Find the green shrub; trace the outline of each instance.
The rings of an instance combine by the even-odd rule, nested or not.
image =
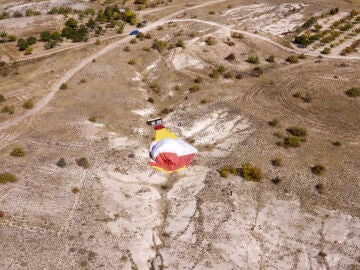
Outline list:
[[[21,38],[20,39],[19,38],[17,42],[17,46],[19,50],[20,51],[25,51],[26,48],[30,46],[25,39]]]
[[[230,61],[235,61],[236,59],[235,55],[233,54],[235,53],[230,53],[229,55],[225,57],[225,60]]]
[[[209,77],[214,79],[219,78],[220,74],[217,70],[213,70],[209,75]]]
[[[249,56],[247,60],[245,61],[252,64],[258,64],[259,62],[259,58],[256,56]]]
[[[196,92],[200,90],[200,87],[197,85],[195,85],[189,88],[190,93],[192,93]]]
[[[136,64],[136,60],[134,59],[130,59],[128,62],[129,65],[135,65]]]
[[[360,88],[356,87],[352,87],[354,88],[351,88],[346,91],[345,90],[345,94],[349,97],[355,98],[360,96]]]
[[[60,87],[61,90],[68,89],[68,85],[66,83],[62,83]]]
[[[174,88],[175,91],[180,91],[181,89],[179,85],[175,85]]]
[[[5,100],[5,99],[4,95],[0,94],[0,102],[4,102]]]
[[[33,48],[29,47],[27,47],[24,51],[24,55],[28,55],[32,54],[33,50]]]
[[[227,71],[229,72],[225,72],[223,75],[223,76],[225,79],[229,79],[233,77],[233,72],[231,71]]]
[[[329,47],[325,47],[321,52],[323,54],[330,54],[331,53],[331,49]]]
[[[210,36],[206,38],[205,43],[208,45],[215,45],[217,43],[215,38],[211,36]]]
[[[18,148],[14,148],[10,153],[10,156],[17,157],[21,157],[25,156],[25,152],[23,148],[21,147],[16,147]]]
[[[267,123],[269,124],[269,125],[273,127],[275,127],[279,124],[279,120],[276,118],[275,118]]]
[[[267,62],[271,63],[275,62],[275,56],[273,55],[271,55],[267,57],[266,60]]]
[[[238,170],[234,167],[230,165],[225,165],[227,166],[222,166],[218,171],[221,177],[226,178],[231,174],[234,175],[238,175]]]
[[[5,173],[0,173],[0,183],[15,182],[17,181],[17,179],[16,175],[13,174],[8,172],[3,172]]]
[[[34,103],[32,99],[30,99],[26,100],[23,104],[23,108],[28,109],[33,109],[34,107]]]
[[[5,105],[1,110],[2,113],[7,113],[11,115],[12,114],[14,114],[15,110],[13,106]]]
[[[62,168],[66,166],[66,162],[64,158],[60,158],[58,162],[56,164],[57,166]]]
[[[263,174],[260,168],[256,167],[249,163],[246,163],[242,165],[241,170],[241,176],[245,178],[247,181],[251,181],[258,182],[263,178]]]
[[[217,72],[222,73],[226,72],[225,71],[225,67],[221,65],[217,68]]]
[[[162,52],[168,45],[169,44],[165,41],[161,40],[155,40],[152,45],[152,48],[158,50],[158,52]]]
[[[322,175],[324,173],[325,169],[325,167],[324,166],[320,164],[317,164],[311,168],[312,173],[316,174],[317,175]]]
[[[287,147],[295,148],[299,147],[301,142],[301,138],[296,136],[290,136],[285,138],[284,139],[284,146]]]
[[[274,166],[281,166],[283,165],[283,161],[282,158],[278,157],[276,158],[272,160],[271,159],[271,164]]]
[[[198,77],[194,79],[194,83],[202,83],[203,82],[203,78],[199,76]]]
[[[91,122],[96,122],[96,117],[95,116],[91,116],[88,120]]]
[[[130,47],[129,46],[125,46],[123,50],[127,52],[131,51],[130,50]]]
[[[80,192],[80,189],[77,187],[72,187],[72,191],[71,189],[72,193],[76,194]]]
[[[185,49],[185,44],[183,40],[179,39],[175,45],[176,47],[180,47],[184,49]]]
[[[307,130],[305,128],[301,128],[294,126],[292,126],[285,130],[294,136],[301,137],[306,137],[307,135]]]
[[[289,56],[286,60],[288,62],[292,64],[298,63],[299,62],[298,57],[299,56],[293,55]]]
[[[238,32],[231,32],[231,36],[232,38],[236,38],[240,39],[244,37],[244,35]]]
[[[295,92],[292,96],[296,98],[300,98],[302,96],[301,92],[297,91],[298,92]]]
[[[90,166],[89,162],[88,161],[85,157],[82,157],[76,160],[77,165],[85,169],[89,168]]]

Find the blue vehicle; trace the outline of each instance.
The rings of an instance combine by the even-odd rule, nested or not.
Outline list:
[[[136,35],[141,31],[137,30],[134,30],[129,34],[132,35]]]

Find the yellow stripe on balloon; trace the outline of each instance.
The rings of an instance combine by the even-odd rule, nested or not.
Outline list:
[[[169,138],[176,139],[178,138],[175,134],[171,133],[168,129],[164,128],[161,128],[163,129],[156,130],[155,135],[155,141],[159,141],[165,138]]]

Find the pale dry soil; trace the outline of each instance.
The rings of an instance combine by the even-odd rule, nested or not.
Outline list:
[[[360,135],[359,100],[348,98],[343,91],[359,84],[359,61],[307,58],[292,66],[285,61],[289,53],[264,41],[250,37],[234,41],[235,47],[224,44],[229,34],[211,26],[192,21],[166,25],[163,30],[153,30],[150,35],[174,43],[180,38],[185,40],[185,49],[178,48],[162,52],[142,50],[152,45],[149,39],[130,46],[130,52],[123,51],[124,43],[86,65],[67,81],[68,89],[60,90],[40,112],[0,133],[0,169],[15,173],[19,179],[16,183],[0,185],[0,209],[5,215],[0,220],[0,269],[276,269],[356,269],[360,267],[359,238],[360,233],[359,206],[359,141]],[[3,122],[24,113],[21,104],[29,91],[43,97],[50,89],[40,87],[51,84],[95,50],[89,49],[63,53],[63,60],[48,58],[18,65],[19,74],[8,76],[1,84],[10,104],[16,106],[16,116],[1,114]],[[148,148],[154,132],[144,124],[147,119],[162,112],[166,127],[199,148],[200,152],[192,165],[182,172],[170,176],[153,170],[148,166]],[[262,168],[265,177],[258,183],[245,181],[241,176],[220,177],[217,169],[226,164],[240,166],[246,161]],[[275,144],[279,139],[273,133],[286,134],[285,128],[294,125],[307,128],[309,136],[300,148],[286,149]],[[218,65],[243,74],[243,79],[211,79],[208,75]],[[264,74],[257,78],[249,75],[254,65],[244,62],[249,55],[258,55]],[[20,158],[10,157],[9,153],[14,146],[23,146],[27,156]],[[191,93],[187,90],[198,75],[204,78],[199,91]],[[322,176],[313,175],[309,168],[317,163],[323,164],[327,169]],[[292,96],[295,91],[311,94],[312,100],[309,104]],[[76,165],[76,158],[87,157],[91,168],[84,169]],[[214,35],[219,43],[209,47],[203,42],[208,34]],[[276,157],[282,157],[284,166],[276,168],[269,162]],[[270,127],[266,122],[277,117],[281,123],[276,127]],[[276,64],[263,61],[270,53],[276,56]],[[55,165],[62,156],[68,164],[63,169]],[[232,51],[237,61],[229,62],[224,59]],[[278,175],[282,181],[276,185],[270,181]],[[314,186],[320,183],[324,186],[320,194]],[[128,59],[136,59],[136,65],[127,65]],[[29,84],[29,90],[22,90],[22,82]],[[159,86],[154,89],[148,87],[153,81]],[[30,82],[30,73],[39,85]],[[96,116],[96,123],[88,121],[91,116]],[[340,141],[342,146],[333,146],[333,141]],[[74,187],[80,188],[78,193],[71,192]],[[155,103],[146,101],[151,96]],[[176,84],[181,90],[173,90]]]

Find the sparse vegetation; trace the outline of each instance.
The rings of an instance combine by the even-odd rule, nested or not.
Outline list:
[[[279,122],[280,121],[276,118],[275,118],[267,123],[269,124],[269,125],[273,127],[274,127],[278,126]]]
[[[81,79],[80,82],[81,84],[86,83],[86,79]]]
[[[0,184],[3,184],[9,182],[16,182],[17,180],[16,174],[15,176],[14,174],[7,172],[2,172],[4,173],[0,173]]]
[[[360,96],[360,88],[356,87],[352,87],[354,88],[351,88],[346,91],[345,90],[345,94],[349,97],[355,98]]]
[[[229,55],[225,57],[225,60],[230,61],[235,61],[236,59],[235,55],[233,54],[235,53],[230,53]]]
[[[93,122],[93,123],[97,121],[95,120],[97,120],[95,116],[91,116],[88,120],[91,122]]]
[[[10,152],[10,156],[17,157],[23,157],[25,156],[25,152],[23,148],[21,147],[17,147],[15,148]]]
[[[200,87],[197,85],[193,85],[195,86],[191,86],[189,89],[189,92],[192,93],[196,92],[200,90]]]
[[[326,47],[320,52],[323,54],[330,54],[331,52],[331,48],[327,47]]]
[[[5,101],[5,99],[4,95],[0,94],[0,103]]]
[[[253,64],[258,64],[259,62],[259,58],[256,56],[249,56],[246,61],[247,62]]]
[[[263,73],[263,69],[262,71],[261,67],[254,67],[256,68],[252,68],[254,69],[252,70],[250,75],[253,77],[260,77]]]
[[[61,91],[62,90],[68,89],[68,85],[66,83],[62,83],[60,87]]]
[[[251,181],[258,182],[263,178],[263,174],[260,168],[257,167],[249,163],[246,163],[242,165],[241,170],[241,176],[245,178],[247,181]]]
[[[306,137],[307,135],[307,130],[305,128],[301,128],[294,126],[292,126],[285,130],[294,136],[301,137]]]
[[[64,158],[60,158],[56,164],[57,166],[62,168],[66,166],[66,162]]]
[[[230,175],[238,175],[238,170],[234,167],[230,165],[225,165],[227,166],[223,166],[218,170],[221,177],[226,178]]]
[[[72,191],[71,189],[72,193],[76,194],[80,192],[80,189],[77,187],[72,187]]]
[[[276,178],[271,179],[271,182],[276,185],[278,185],[281,181],[282,180],[278,177],[274,177]]]
[[[87,169],[91,166],[90,165],[88,161],[85,157],[82,157],[76,160],[77,165],[85,169]]]
[[[7,113],[11,115],[15,113],[15,110],[13,106],[6,105],[2,107],[1,112],[3,113]]]
[[[267,57],[266,60],[266,61],[270,63],[274,63],[275,61],[275,56],[273,55],[271,55]]]
[[[301,138],[296,136],[290,136],[285,138],[284,139],[284,146],[287,147],[295,148],[299,147],[301,142]]]
[[[128,62],[129,65],[135,65],[136,64],[136,60],[134,59],[130,59]]]
[[[28,109],[33,109],[34,107],[34,103],[32,99],[30,99],[26,100],[23,104],[23,108]]]
[[[209,36],[205,39],[205,43],[208,45],[215,45],[217,43],[215,38],[211,36]]]
[[[272,161],[271,159],[271,164],[274,166],[278,167],[283,165],[283,161],[282,158],[278,157],[276,159],[275,157]]]
[[[311,172],[317,175],[322,175],[325,171],[325,167],[321,164],[317,164],[311,168]]]
[[[293,55],[289,56],[286,60],[288,62],[292,64],[298,63],[299,62],[298,57],[297,55]]]
[[[155,40],[152,45],[152,48],[158,50],[158,52],[162,52],[168,45],[166,41],[160,40]]]
[[[198,77],[194,79],[194,83],[202,83],[203,82],[203,78],[199,76]]]

